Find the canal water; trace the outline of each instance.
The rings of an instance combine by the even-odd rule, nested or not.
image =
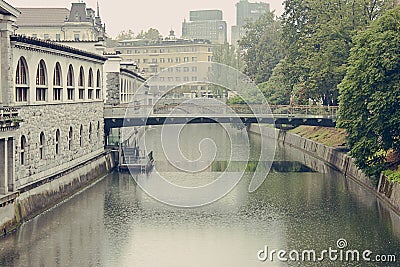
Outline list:
[[[177,208],[163,204],[150,197],[140,189],[135,180],[144,179],[150,181],[154,178],[152,173],[147,175],[111,174],[96,184],[53,209],[25,224],[16,232],[0,241],[0,266],[7,266],[399,266],[400,230],[400,218],[389,210],[371,194],[322,163],[292,148],[278,145],[273,166],[266,180],[256,192],[249,194],[248,189],[251,177],[251,167],[237,186],[227,195],[215,203],[199,208]],[[226,167],[231,148],[225,132],[217,125],[186,126],[181,133],[180,147],[187,158],[199,158],[198,141],[204,138],[211,138],[217,143],[218,151],[215,161],[211,167],[198,174],[182,173],[167,164],[157,137],[161,130],[155,127],[148,131],[149,146],[154,150],[155,168],[173,182],[187,186],[203,184],[213,180],[223,171],[230,171]],[[325,260],[321,262],[311,262],[279,261],[276,253],[272,262],[269,258],[263,262],[257,259],[265,257],[265,250],[299,251],[300,255],[305,250],[315,250],[318,258],[323,250],[339,249],[337,242],[341,238],[340,248],[347,244],[343,250],[371,251],[370,259],[379,254],[397,256],[398,263],[350,262],[340,261],[340,256],[334,261],[330,261],[328,255],[324,254]],[[250,161],[256,161],[262,137],[250,135],[250,143],[252,147]],[[246,136],[245,132],[237,130],[236,141]]]

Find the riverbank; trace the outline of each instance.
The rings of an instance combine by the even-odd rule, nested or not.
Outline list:
[[[18,228],[23,222],[31,219],[56,205],[100,179],[110,172],[114,167],[114,160],[111,153],[106,153],[82,163],[64,172],[51,177],[44,182],[23,192],[18,192],[11,195],[0,198],[0,236],[4,235]]]
[[[365,175],[354,163],[354,159],[340,149],[322,144],[293,133],[264,126],[251,125],[248,131],[268,138],[275,138],[281,143],[285,145],[291,146],[304,152],[326,163],[326,164],[342,173],[346,177],[351,179],[361,186],[372,192],[381,200],[393,209],[396,213],[400,215],[400,184],[396,183],[395,184],[388,182],[384,176],[381,176],[379,183],[376,185],[371,178]]]

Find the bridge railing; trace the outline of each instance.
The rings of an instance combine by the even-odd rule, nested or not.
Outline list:
[[[149,115],[167,115],[173,112],[176,114],[192,114],[197,115],[205,114],[210,115],[214,114],[219,115],[239,114],[248,115],[267,115],[272,114],[277,115],[298,116],[302,115],[309,116],[321,116],[333,118],[337,118],[338,112],[338,106],[304,106],[276,105],[271,105],[267,107],[264,105],[252,105],[251,108],[246,105],[231,105],[227,107],[216,105],[206,105],[184,104],[178,105],[155,105],[157,106],[142,105],[133,107],[126,105],[106,107],[105,114],[106,117],[113,117],[124,118],[128,108],[131,116]]]

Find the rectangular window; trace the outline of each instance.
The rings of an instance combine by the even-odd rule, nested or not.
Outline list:
[[[189,81],[189,77],[184,77],[184,81],[187,82]]]
[[[93,99],[93,91],[95,90],[91,89],[88,89],[88,99]]]
[[[192,57],[192,62],[197,62],[197,57]]]
[[[181,58],[177,57],[179,58],[176,58],[176,63],[180,63],[181,62]]]
[[[143,63],[147,63],[149,61],[147,59],[143,59]]]
[[[189,72],[191,70],[187,67],[184,67],[184,72]]]
[[[54,88],[53,91],[53,100],[56,101],[61,101],[62,92],[62,88]]]
[[[16,90],[16,102],[27,102],[28,98],[28,88],[26,87],[17,87]]]
[[[213,57],[212,56],[208,56],[208,62],[212,62]]]
[[[192,79],[192,81],[197,81],[197,77],[195,76],[193,76]]]
[[[176,77],[176,82],[180,82],[181,80],[181,78],[180,77]]]
[[[32,34],[33,39],[34,38],[37,38],[37,34]]]
[[[192,67],[192,72],[197,72],[197,67]]]
[[[67,91],[67,100],[74,100],[74,88],[68,88]]]
[[[44,34],[44,40],[50,40],[50,38],[49,34]]]
[[[36,101],[46,101],[46,98],[47,88],[37,88],[36,91]]]
[[[60,34],[56,34],[56,41],[60,41],[61,39],[61,35]]]
[[[79,89],[79,99],[82,100],[84,99],[85,91],[84,89]]]
[[[96,99],[101,99],[101,89],[97,89],[96,92]]]
[[[184,57],[184,62],[189,62],[189,57]]]
[[[181,72],[181,67],[176,67],[176,72]]]
[[[80,34],[74,34],[74,39],[75,41],[79,41],[80,39]]]
[[[160,58],[160,63],[165,63],[165,58]]]

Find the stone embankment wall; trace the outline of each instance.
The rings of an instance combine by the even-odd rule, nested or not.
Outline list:
[[[53,177],[48,182],[31,189],[25,192],[16,193],[14,198],[4,199],[0,199],[0,236],[5,234],[14,229],[24,222],[51,208],[104,176],[114,168],[114,160],[111,153],[104,153],[104,154],[81,164],[65,172]]]
[[[371,179],[362,172],[354,163],[354,159],[345,153],[333,148],[302,137],[298,135],[289,133],[285,131],[263,126],[259,127],[255,125],[251,125],[249,129],[250,132],[258,134],[268,138],[272,138],[277,139],[280,143],[297,148],[324,162],[353,180],[361,186],[375,193],[377,197],[387,203],[396,213],[400,214],[400,184],[392,184],[387,182],[382,175],[378,188],[376,188]]]

